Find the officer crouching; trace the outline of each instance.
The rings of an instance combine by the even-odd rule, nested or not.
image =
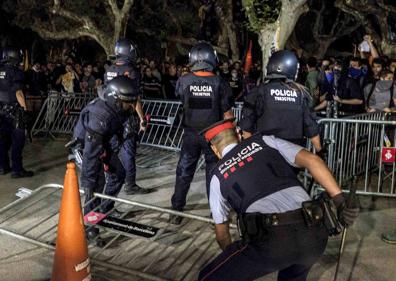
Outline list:
[[[339,220],[345,226],[351,225],[357,217],[359,208],[346,208],[344,197],[332,174],[322,160],[299,145],[271,136],[256,134],[240,143],[231,119],[216,123],[204,131],[205,140],[209,141],[214,152],[220,160],[212,172],[209,203],[215,224],[216,238],[223,252],[203,269],[199,275],[199,281],[218,280],[242,281],[253,280],[275,271],[279,271],[278,280],[305,280],[312,265],[318,260],[325,250],[329,233],[326,227],[322,213],[311,208],[307,210],[302,207],[315,205],[296,177],[291,166],[307,168],[317,182],[323,186],[337,207]],[[238,215],[238,224],[242,240],[231,242],[228,219],[231,207]]]
[[[82,149],[82,157],[80,182],[85,192],[85,198],[84,215],[88,214],[91,210],[118,215],[118,211],[114,209],[114,201],[110,200],[101,200],[98,198],[94,198],[94,192],[101,193],[112,196],[117,196],[125,180],[125,170],[120,161],[118,154],[123,142],[124,125],[126,121],[136,109],[136,105],[139,94],[132,80],[124,76],[120,76],[111,80],[95,100],[91,102],[82,110],[78,121],[74,129],[74,137],[73,146],[80,145]],[[100,242],[99,229],[91,226],[87,231],[87,235],[88,239]]]

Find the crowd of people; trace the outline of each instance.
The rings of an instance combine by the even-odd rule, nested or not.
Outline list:
[[[300,67],[297,80],[300,84],[305,85],[312,99],[312,107],[319,112],[324,111],[331,102],[336,101],[338,105],[338,110],[346,114],[356,114],[366,112],[381,111],[390,112],[394,104],[394,87],[396,63],[396,59],[384,56],[380,56],[370,36],[366,35],[360,47],[360,56],[341,57],[309,58],[299,57]],[[26,83],[28,99],[33,100],[38,97],[44,98],[50,90],[59,92],[72,93],[79,93],[95,92],[98,87],[103,84],[103,77],[107,68],[111,65],[110,61],[100,62],[102,61],[80,63],[79,60],[69,57],[63,62],[34,63],[26,73]],[[172,58],[167,57],[161,62],[144,57],[137,60],[136,66],[140,73],[141,81],[140,85],[141,97],[148,99],[161,99],[176,100],[175,89],[177,79],[190,72],[188,64],[176,64]],[[255,86],[259,85],[262,80],[262,67],[260,61],[255,62],[246,74],[241,60],[223,60],[215,72],[226,80],[232,89],[234,101],[242,102]],[[37,111],[40,104],[28,102],[33,111]]]
[[[354,56],[342,58],[330,57],[319,60],[314,57],[307,58],[304,62],[297,81],[306,86],[312,98],[312,105],[316,111],[321,111],[327,107],[327,105],[333,101],[337,102],[339,111],[349,115],[367,112],[383,111],[388,112],[393,111],[394,103],[394,87],[396,63],[396,59],[385,56],[380,56],[370,36],[366,35],[359,48],[360,57]]]
[[[69,57],[63,62],[49,62],[45,63],[35,62],[32,65],[25,73],[25,83],[29,106],[33,111],[37,111],[41,103],[37,103],[37,100],[44,99],[47,95],[49,91],[53,91],[67,93],[89,93],[96,92],[97,88],[103,84],[104,75],[111,64],[110,61],[100,62],[102,61],[80,63],[79,60]],[[139,58],[136,63],[136,67],[140,73],[140,89],[142,97],[148,99],[159,99],[176,100],[175,89],[178,78],[190,72],[189,64],[175,64],[173,59],[167,57],[160,63],[152,59],[146,58]],[[247,94],[257,83],[261,76],[261,62],[255,63],[247,76],[242,70],[242,63],[239,59],[235,61],[229,60],[221,63],[216,73],[225,79],[230,85],[232,89],[235,101],[243,101],[243,96]]]

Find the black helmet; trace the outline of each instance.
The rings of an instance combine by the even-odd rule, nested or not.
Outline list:
[[[8,46],[4,48],[1,53],[1,61],[4,62],[10,62],[18,64],[22,62],[23,58],[23,54],[21,50],[17,48]]]
[[[296,56],[293,52],[285,50],[274,52],[269,59],[267,67],[267,78],[286,78],[291,80],[295,80],[298,70],[299,64]]]
[[[118,76],[111,80],[107,85],[105,91],[105,95],[108,97],[113,97],[117,100],[118,100],[126,102],[135,102],[138,98],[139,94],[139,90],[137,89],[133,80],[125,76]]]
[[[218,59],[216,51],[214,49],[211,44],[203,41],[201,41],[192,48],[189,54],[189,63],[192,67],[192,71],[204,70],[205,69],[212,70],[216,67],[218,63]]]
[[[115,53],[116,59],[124,59],[133,62],[137,59],[137,53],[135,44],[130,40],[125,38],[118,40],[115,45]]]

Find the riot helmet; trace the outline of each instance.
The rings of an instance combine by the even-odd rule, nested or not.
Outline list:
[[[135,85],[134,81],[129,78],[125,76],[118,76],[113,79],[109,82],[104,90],[105,92],[105,96],[108,97],[112,97],[117,100],[124,102],[131,103],[137,101],[137,100],[139,96],[139,92]]]
[[[286,50],[282,50],[273,53],[269,59],[267,67],[267,78],[271,79],[282,78],[286,78],[291,80],[295,80],[298,72],[299,64],[296,56],[293,52]]]
[[[130,39],[122,38],[117,41],[115,45],[115,53],[116,59],[126,60],[127,61],[131,62],[135,62],[137,58],[137,49],[135,45]]]
[[[1,53],[1,62],[6,63],[12,63],[19,64],[22,62],[23,58],[23,54],[21,50],[17,48],[9,46],[3,49]]]
[[[197,43],[191,50],[189,54],[189,62],[192,71],[207,70],[212,71],[218,64],[218,59],[216,51],[214,49],[211,44],[203,41]]]

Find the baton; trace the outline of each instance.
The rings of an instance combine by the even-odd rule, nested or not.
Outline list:
[[[347,234],[347,227],[344,227],[343,231],[342,232],[342,236],[337,263],[334,277],[333,281],[336,281],[338,276],[340,262],[341,262],[342,255],[345,247],[346,238]],[[356,182],[356,176],[353,176],[352,182],[349,195],[347,200],[346,205],[348,207],[352,207],[352,205],[356,196],[357,187]]]

